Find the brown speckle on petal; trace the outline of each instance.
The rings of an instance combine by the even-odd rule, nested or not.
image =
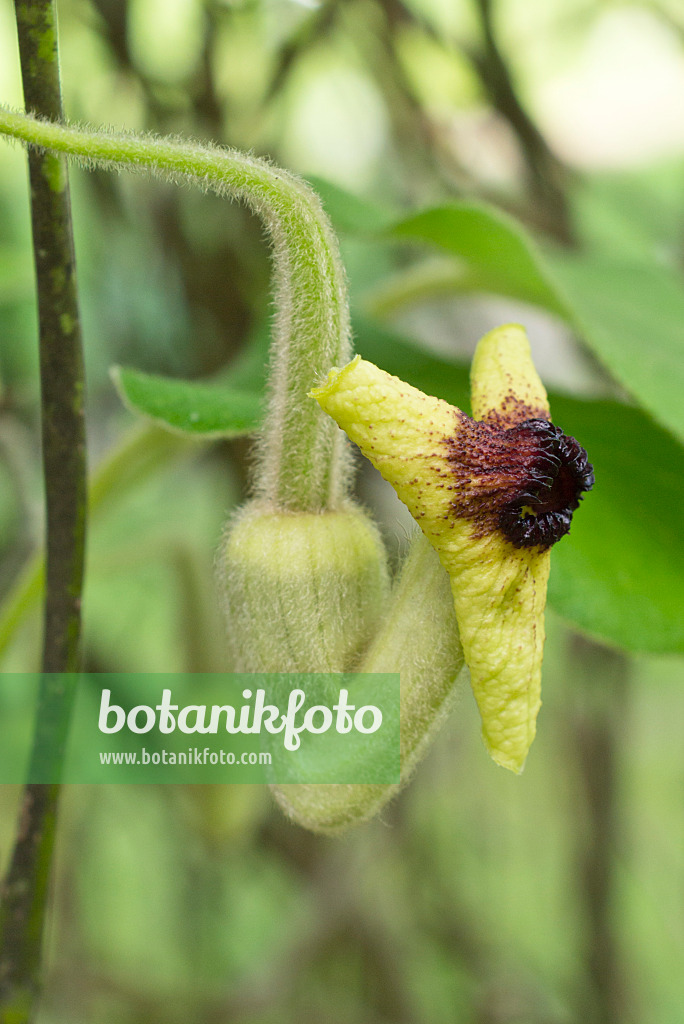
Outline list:
[[[459,429],[454,436],[445,438],[448,462],[456,482],[456,494],[451,504],[454,516],[470,519],[477,525],[477,536],[483,536],[498,529],[515,547],[546,550],[569,531],[574,510],[578,507],[582,494],[594,486],[594,473],[585,451],[575,439],[565,434],[546,419],[532,418],[508,427],[500,426],[490,418],[484,421],[475,421],[461,413]]]

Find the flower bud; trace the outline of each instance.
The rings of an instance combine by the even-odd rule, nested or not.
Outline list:
[[[362,510],[349,504],[336,511],[311,512],[282,512],[253,501],[243,508],[228,526],[218,559],[233,671],[250,672],[338,672],[350,669],[372,635],[386,600],[389,586],[385,550],[376,528]]]
[[[359,670],[365,672],[401,672],[400,728],[401,777],[399,784],[339,784],[335,785],[293,784],[272,787],[275,798],[290,819],[313,831],[334,834],[366,821],[378,813],[406,783],[453,706],[459,691],[458,680],[463,658],[448,576],[428,542],[418,533],[395,586],[388,614],[360,663]]]

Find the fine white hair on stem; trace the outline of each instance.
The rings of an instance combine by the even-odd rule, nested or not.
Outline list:
[[[332,366],[345,364],[352,351],[346,279],[335,235],[317,195],[306,182],[258,157],[219,147],[167,138],[54,123],[0,107],[0,133],[36,148],[59,152],[88,168],[143,171],[176,183],[188,183],[243,202],[263,220],[272,244],[274,267],[274,315],[270,367],[269,409],[257,452],[255,487],[258,498],[275,508],[309,511],[338,507],[347,492],[349,470],[343,436],[335,424],[306,394],[317,378],[323,377]]]

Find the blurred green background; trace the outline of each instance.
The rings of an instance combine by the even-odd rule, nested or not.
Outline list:
[[[684,119],[684,17],[678,1],[514,0],[60,0],[62,83],[69,119],[219,142],[265,155],[316,182],[338,230],[349,275],[358,351],[453,400],[465,401],[465,367],[480,334],[512,318],[525,324],[561,425],[576,431],[597,466],[597,486],[554,556],[539,735],[519,779],[491,764],[480,742],[478,714],[466,685],[454,716],[406,791],[376,821],[338,839],[313,836],[285,821],[261,787],[72,787],[64,794],[42,1023],[277,1022],[464,1024],[680,1024],[684,1002],[684,540],[680,535],[684,479],[679,381],[684,370]],[[220,671],[227,666],[212,562],[226,517],[246,492],[250,460],[247,440],[191,441],[149,426],[123,407],[109,377],[114,363],[176,379],[230,378],[259,387],[270,308],[268,253],[260,223],[238,205],[135,176],[72,172],[72,193],[88,378],[88,425],[92,473],[97,475],[84,606],[86,667],[91,671]],[[15,602],[42,535],[35,312],[25,156],[4,143],[0,153],[0,670],[33,671],[40,666],[40,613],[34,590]],[[472,243],[444,235],[444,216],[409,230],[408,213],[474,199],[513,217],[541,247],[577,317],[558,316],[535,274],[496,267],[496,250],[472,278]],[[358,492],[379,520],[395,560],[405,543],[408,522],[377,476],[363,468]],[[22,106],[12,4],[0,0],[0,100]],[[0,789],[0,862],[12,849],[18,792]]]

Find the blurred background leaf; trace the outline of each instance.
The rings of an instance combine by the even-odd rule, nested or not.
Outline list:
[[[260,394],[237,390],[222,382],[196,384],[191,382],[165,378],[122,367],[113,367],[111,373],[113,382],[126,407],[171,430],[198,437],[235,437],[253,433],[260,424],[262,417],[262,402]]]
[[[601,256],[569,256],[563,253],[551,261],[553,272],[582,335],[605,366],[650,413],[658,421],[684,441],[684,412],[681,399],[684,389],[684,289],[680,277],[665,268],[651,263],[626,263]]]

